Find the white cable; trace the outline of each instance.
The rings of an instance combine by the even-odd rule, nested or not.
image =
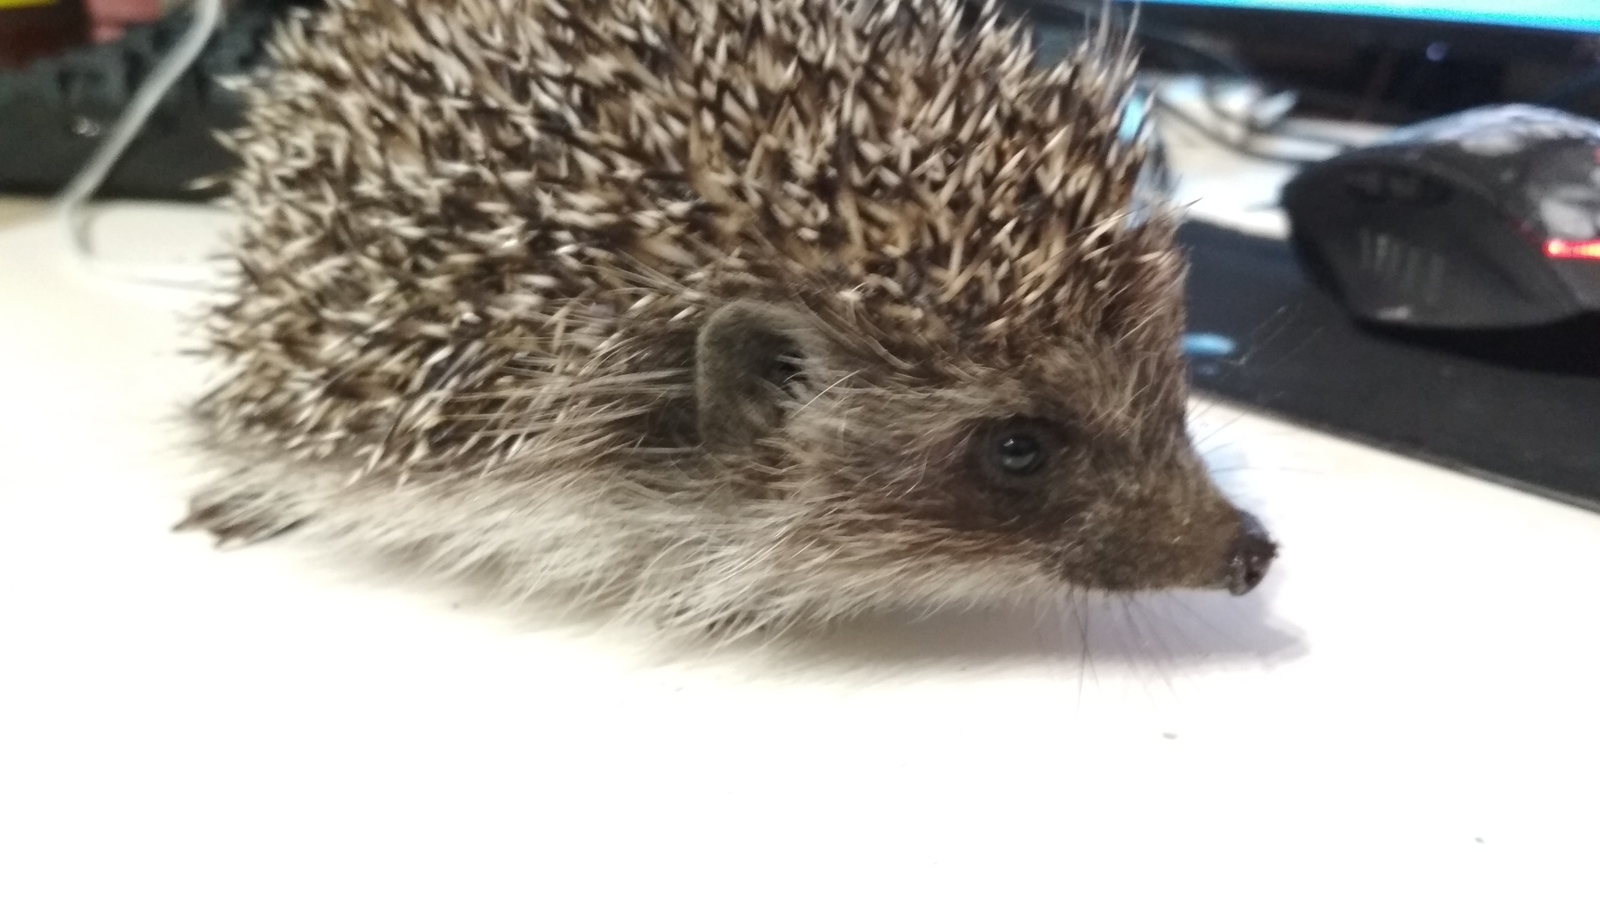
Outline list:
[[[197,272],[198,266],[139,266],[120,271],[95,257],[88,238],[85,207],[153,114],[157,106],[177,82],[199,59],[221,20],[224,0],[190,0],[193,18],[188,29],[134,94],[130,102],[84,167],[56,197],[54,211],[57,223],[63,229],[69,251],[76,261],[86,267],[155,286],[195,290],[210,290],[216,286]]]

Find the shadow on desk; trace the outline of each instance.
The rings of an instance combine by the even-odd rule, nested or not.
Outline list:
[[[871,679],[914,677],[942,672],[1059,666],[1095,678],[1097,672],[1139,672],[1163,679],[1218,666],[1273,665],[1302,656],[1307,651],[1303,638],[1270,614],[1272,590],[1245,597],[1188,594],[1151,596],[1068,604],[1050,610],[951,611],[925,616],[892,615],[848,622],[812,633],[798,633],[762,649],[771,658],[763,662],[779,673],[803,677],[809,671]]]

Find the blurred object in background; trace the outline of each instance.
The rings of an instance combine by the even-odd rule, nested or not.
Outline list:
[[[117,39],[75,47],[38,59],[21,71],[0,72],[0,194],[46,195],[58,192],[83,166],[140,87],[183,36],[192,21],[189,3],[169,2],[153,21],[128,25]],[[236,84],[266,64],[265,43],[272,30],[292,9],[316,7],[322,0],[230,0],[223,22],[207,43],[200,58],[165,96],[115,167],[97,197],[204,200],[219,193],[216,185],[197,186],[225,174],[235,161],[214,136],[239,124],[243,106]],[[132,4],[92,1],[91,6],[129,10]]]
[[[1138,21],[1147,65],[1261,83],[1270,97],[1291,90],[1296,116],[1393,125],[1416,122],[1485,105],[1526,102],[1553,106],[1591,118],[1600,118],[1600,0],[1188,0],[1138,0]],[[1097,14],[1107,0],[1005,0],[1010,5],[1080,16]],[[1130,17],[1136,0],[1112,0],[1113,8]]]
[[[0,0],[0,69],[18,68],[37,58],[49,56],[86,42],[89,37],[89,18],[82,0]]]
[[[87,7],[90,24],[90,39],[96,43],[114,40],[122,36],[129,26],[148,23],[157,19],[173,4],[168,0],[87,0]]]

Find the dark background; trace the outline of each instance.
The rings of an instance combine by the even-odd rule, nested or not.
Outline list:
[[[1545,103],[1600,118],[1600,36],[1416,20],[1264,10],[1226,9],[1165,3],[1143,6],[1138,13],[1146,61],[1152,65],[1180,71],[1213,65],[1221,58],[1269,84],[1299,93],[1298,113],[1388,123],[1410,122],[1488,103],[1520,101]],[[1074,26],[1101,9],[1101,0],[1012,0],[1014,6],[1049,24]]]

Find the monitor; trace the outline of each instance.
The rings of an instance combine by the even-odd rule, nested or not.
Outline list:
[[[1600,0],[1139,0],[1147,8],[1174,6],[1321,14],[1457,23],[1467,25],[1500,26],[1542,30],[1600,34]]]

